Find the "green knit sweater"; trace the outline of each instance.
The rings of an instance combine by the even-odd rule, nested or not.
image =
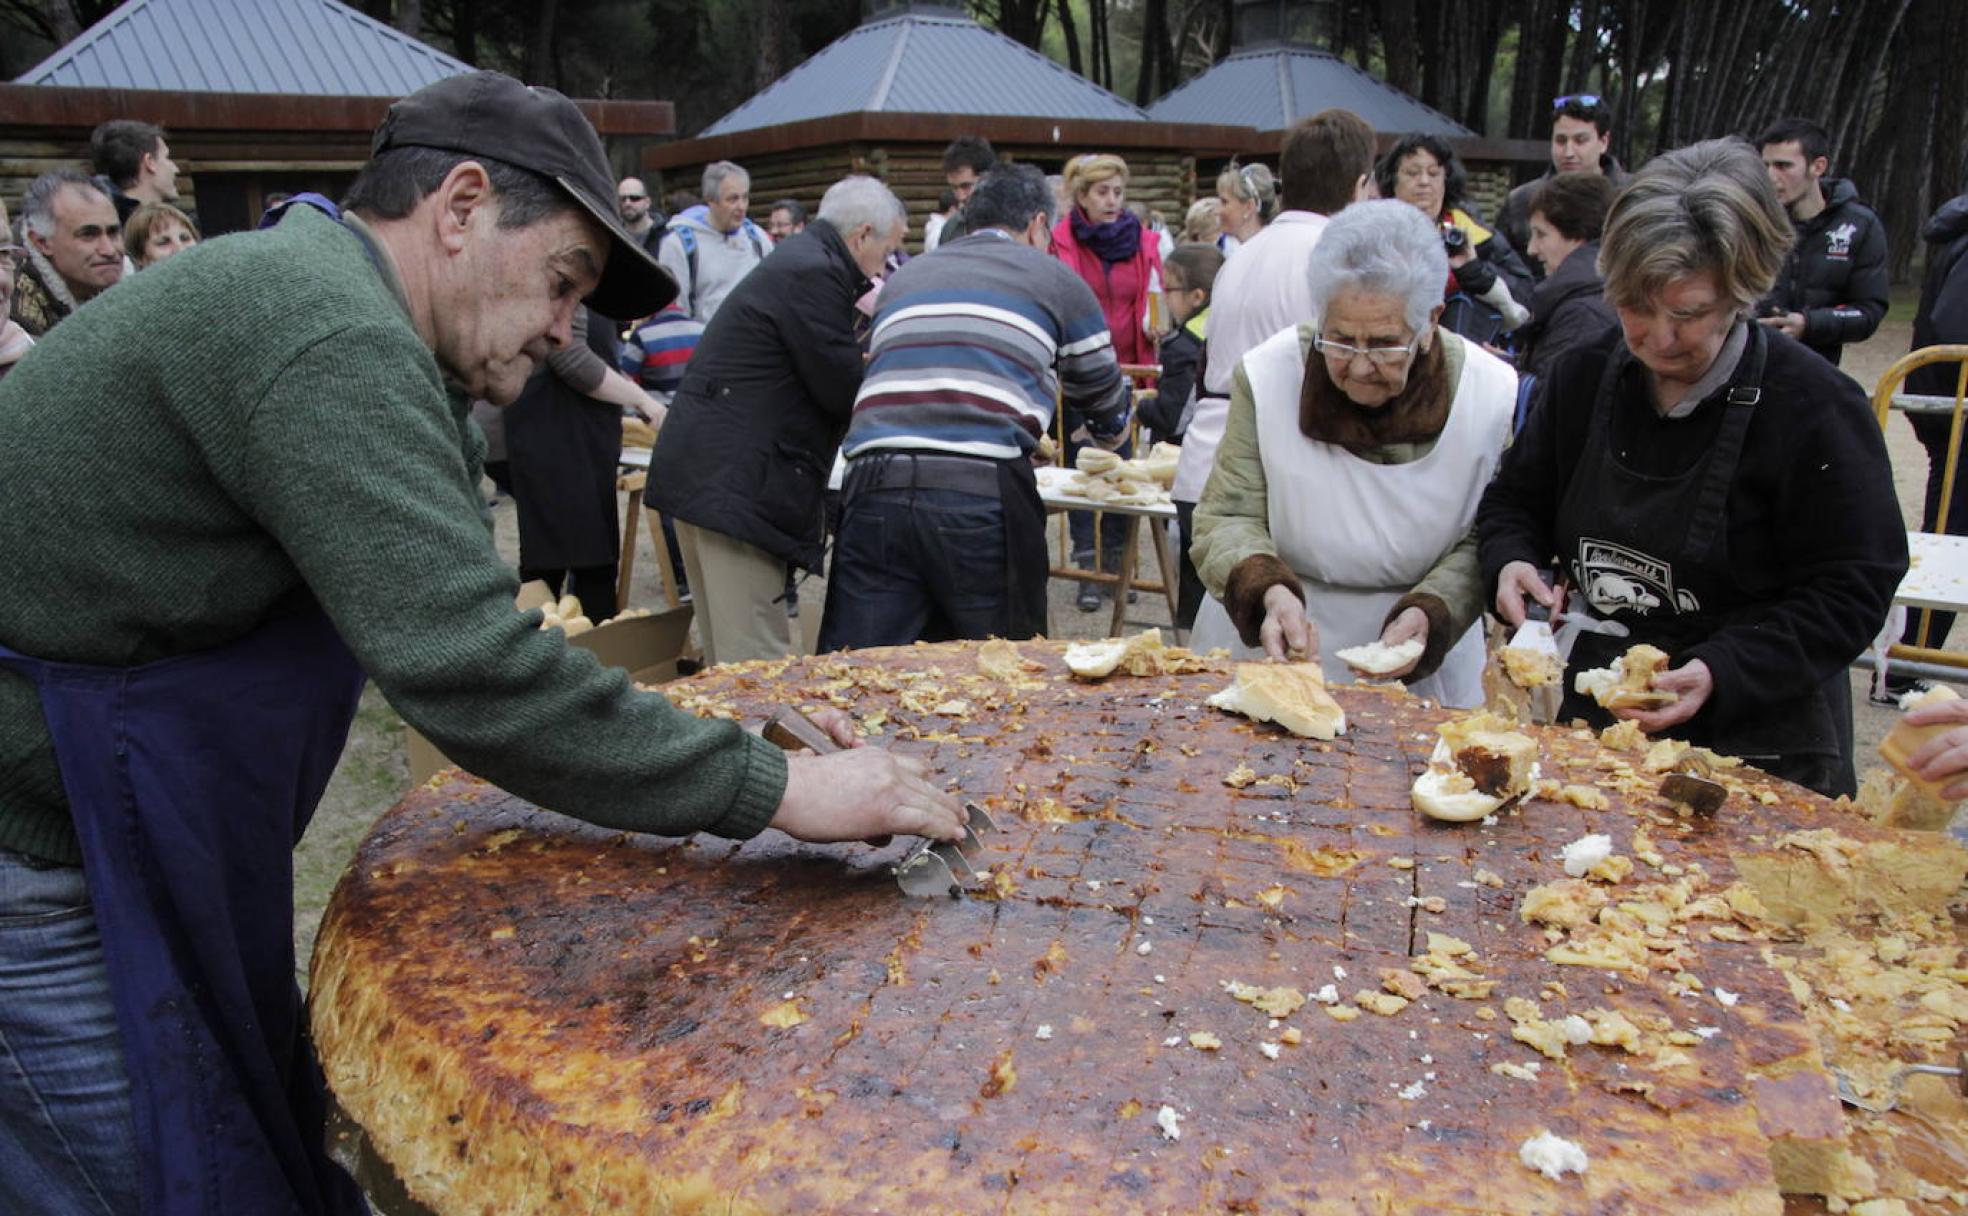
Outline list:
[[[225,644],[249,632],[280,607],[312,592],[378,687],[405,718],[464,766],[543,806],[607,826],[677,835],[702,830],[740,839],[763,829],[787,782],[783,755],[732,724],[698,720],[645,693],[512,606],[517,577],[496,556],[479,492],[482,441],[361,237],[310,208],[296,207],[275,230],[220,238],[136,276],[74,314],[0,382],[0,641],[22,653],[60,661],[124,667]],[[81,858],[35,685],[0,668],[0,847],[71,864]]]

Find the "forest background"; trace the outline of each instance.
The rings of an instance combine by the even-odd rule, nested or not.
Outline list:
[[[1924,218],[1968,184],[1968,75],[1949,63],[1949,48],[1968,46],[1968,4],[1958,0],[1489,0],[1304,0],[1247,5],[1228,0],[967,0],[973,17],[1143,107],[1231,53],[1237,10],[1282,10],[1294,37],[1325,47],[1486,136],[1543,140],[1554,96],[1596,92],[1616,114],[1613,153],[1628,167],[1693,140],[1733,133],[1752,136],[1780,114],[1811,116],[1831,132],[1833,174],[1850,178],[1887,223],[1895,278],[1908,276]],[[680,135],[692,134],[858,24],[870,0],[350,0],[353,6],[477,66],[496,68],[576,96],[667,99],[676,103]],[[0,0],[0,79],[12,79],[117,7],[115,0]]]

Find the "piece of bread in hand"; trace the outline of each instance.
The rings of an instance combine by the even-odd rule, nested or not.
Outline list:
[[[1914,773],[1909,762],[1912,755],[1931,740],[1953,728],[1954,723],[1937,723],[1921,726],[1911,726],[1902,718],[1878,745],[1879,754],[1914,787],[1936,801],[1944,801],[1940,791],[1959,774],[1937,781],[1925,779]],[[1902,702],[1903,711],[1925,705],[1960,699],[1952,687],[1942,685]]]
[[[1415,637],[1391,647],[1377,639],[1363,645],[1337,650],[1334,655],[1351,668],[1369,675],[1382,676],[1406,669],[1419,659],[1425,648],[1424,640]]]
[[[1207,699],[1210,706],[1245,715],[1259,722],[1274,722],[1297,736],[1329,741],[1347,729],[1344,711],[1326,689],[1319,663],[1238,663],[1234,684]]]
[[[1678,694],[1670,691],[1653,689],[1651,683],[1655,676],[1666,668],[1670,656],[1652,645],[1641,643],[1632,647],[1609,667],[1578,672],[1574,679],[1574,688],[1579,694],[1592,696],[1602,707],[1614,710],[1626,708],[1644,710],[1661,709],[1678,701]]]

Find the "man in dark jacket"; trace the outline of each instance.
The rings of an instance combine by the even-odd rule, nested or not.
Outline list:
[[[648,498],[650,506],[674,518],[696,604],[700,637],[708,663],[784,657],[796,651],[784,604],[789,565],[820,572],[824,559],[823,494],[862,379],[863,358],[855,336],[855,304],[904,237],[905,207],[879,180],[857,175],[836,183],[823,197],[818,217],[736,284],[704,331],[653,451]]]
[[[1921,297],[1914,319],[1911,350],[1935,345],[1968,343],[1968,246],[1968,194],[1962,194],[1942,206],[1928,222],[1922,234],[1928,248]],[[1921,529],[1935,532],[1939,521],[1940,499],[1946,473],[1951,415],[1913,413],[1909,419],[1930,460]],[[1952,361],[1926,365],[1907,374],[1903,392],[1952,399],[1956,392],[1960,366]],[[1954,614],[1934,612],[1922,638],[1920,612],[1910,614],[1902,640],[1909,644],[1942,648],[1954,623]],[[1968,535],[1968,470],[1957,469],[1945,530],[1950,535]],[[1875,686],[1874,701],[1897,703],[1898,698],[1915,687],[1915,680],[1889,678],[1883,689]]]
[[[1616,190],[1625,183],[1626,175],[1618,161],[1610,154],[1610,116],[1602,98],[1593,94],[1575,94],[1554,99],[1550,147],[1551,167],[1540,177],[1513,188],[1499,214],[1497,225],[1515,250],[1528,250],[1530,237],[1529,224],[1532,200],[1539,188],[1560,173],[1592,173],[1604,176]],[[1529,270],[1540,279],[1551,270],[1532,259]]]
[[[1827,178],[1829,138],[1819,125],[1801,118],[1783,118],[1766,131],[1758,142],[1772,181],[1798,232],[1772,293],[1757,306],[1763,324],[1783,331],[1837,365],[1843,344],[1863,341],[1874,332],[1888,309],[1887,241],[1879,217],[1861,202],[1851,181]]]

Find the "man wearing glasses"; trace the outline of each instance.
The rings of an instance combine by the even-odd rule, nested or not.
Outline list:
[[[1596,173],[1606,176],[1617,189],[1625,184],[1626,175],[1621,165],[1610,153],[1610,117],[1603,99],[1597,94],[1581,93],[1554,98],[1550,144],[1551,168],[1538,178],[1513,188],[1498,218],[1498,226],[1514,249],[1528,249],[1530,205],[1538,189],[1554,175],[1571,172]],[[1536,259],[1528,259],[1533,276],[1541,281],[1546,272]]]
[[[665,217],[653,209],[653,202],[642,178],[628,177],[621,180],[617,188],[618,213],[629,232],[637,238],[651,255],[655,255],[665,228]]]

